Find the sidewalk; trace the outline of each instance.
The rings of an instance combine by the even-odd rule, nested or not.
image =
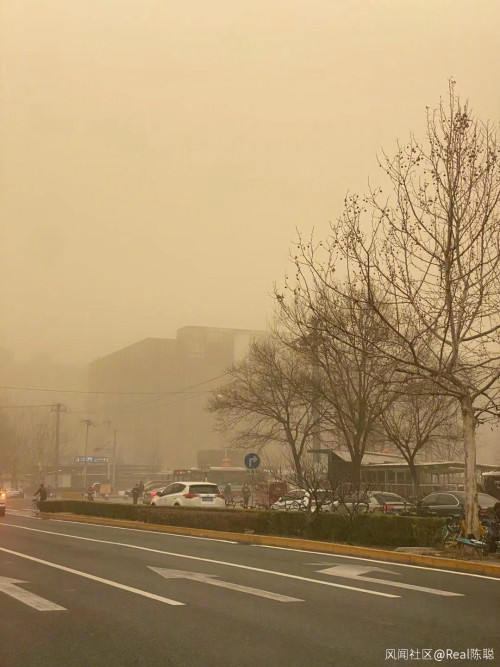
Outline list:
[[[140,522],[61,513],[57,514],[45,513],[39,515],[45,519],[59,520],[136,529],[155,532],[230,540],[248,544],[255,544],[349,556],[439,569],[492,577],[500,579],[500,561],[496,563],[489,560],[461,560],[442,556],[396,551],[391,550],[296,538],[261,535],[250,533],[234,533],[194,528],[145,523]]]

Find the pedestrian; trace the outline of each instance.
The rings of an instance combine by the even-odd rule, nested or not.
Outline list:
[[[140,489],[139,484],[137,484],[133,487],[132,492],[133,504],[137,504],[140,493]]]
[[[144,482],[141,480],[139,483],[139,496],[142,497],[143,497],[144,493]]]
[[[500,502],[496,502],[493,509],[494,521],[496,521],[498,523],[500,523]]]
[[[36,492],[35,492],[33,500],[35,500],[38,496],[38,501],[36,502],[38,510],[40,510],[40,502],[47,500],[47,495],[48,497],[47,490],[42,482]]]
[[[224,489],[224,493],[223,493],[225,500],[226,505],[230,505],[232,502],[232,491],[230,483],[227,483]]]
[[[244,486],[242,488],[243,506],[244,508],[248,508],[248,504],[250,496],[250,489],[247,483],[245,482]]]

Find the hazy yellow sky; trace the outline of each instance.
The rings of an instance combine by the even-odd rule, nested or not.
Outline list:
[[[360,190],[378,177],[375,155],[381,145],[391,152],[395,139],[423,129],[426,105],[436,106],[452,75],[462,96],[469,98],[478,117],[499,120],[499,48],[500,2],[485,0],[0,0],[1,19],[1,328],[0,345],[20,357],[43,353],[62,361],[86,362],[148,336],[169,337],[186,324],[264,329],[272,311],[272,281],[282,281],[295,231],[324,233],[339,214],[346,190]]]

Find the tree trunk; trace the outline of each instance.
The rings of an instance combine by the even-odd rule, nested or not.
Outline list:
[[[414,460],[411,456],[408,460],[408,464],[411,477],[412,481],[414,500],[415,502],[421,499],[421,495],[417,469]]]
[[[351,483],[354,489],[359,490],[361,483],[361,469],[362,455],[358,453],[351,453],[351,461],[352,465],[351,472]]]
[[[479,538],[479,526],[476,475],[476,450],[475,433],[476,427],[472,403],[469,395],[462,397],[461,402],[463,420],[464,438],[465,464],[465,513],[466,535],[471,533]]]
[[[301,459],[300,455],[297,450],[294,441],[291,445],[292,456],[294,462],[295,470],[297,477],[297,482],[302,489],[303,483],[303,476]],[[293,439],[291,435],[288,442]]]

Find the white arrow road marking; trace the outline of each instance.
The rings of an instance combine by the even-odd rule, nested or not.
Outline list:
[[[49,601],[35,594],[18,587],[17,584],[23,584],[29,582],[4,577],[0,577],[0,591],[39,611],[51,611],[66,610],[65,608]]]
[[[81,571],[60,565],[18,552],[13,551],[4,547],[0,547],[1,551],[35,562],[72,574],[114,587],[123,590],[148,598],[156,600],[163,603],[175,606],[184,606],[184,603],[167,598],[139,589],[134,588],[114,581],[109,580]]]
[[[183,578],[225,588],[278,601],[283,602],[288,602],[305,601],[300,599],[295,598],[263,590],[223,581],[215,578],[218,575],[207,575],[207,574],[170,569],[151,567],[149,568],[166,578]]]
[[[358,579],[364,582],[368,582],[413,590],[444,596],[462,596],[462,594],[431,588],[418,586],[399,582],[395,582],[377,578],[360,576],[367,572],[376,571],[400,576],[400,573],[381,568],[359,565],[337,565],[316,572],[351,579]]]
[[[314,578],[305,577],[284,572],[255,567],[227,561],[218,560],[197,556],[178,553],[136,545],[108,540],[102,540],[64,533],[27,527],[14,524],[5,524],[4,527],[55,535],[61,538],[66,538],[78,540],[87,541],[119,547],[133,549],[185,559],[210,563],[272,575],[315,584],[325,586],[349,590],[371,595],[389,598],[399,598],[399,595],[355,587],[344,584],[330,582]],[[0,547],[0,551],[2,550],[9,551]]]

